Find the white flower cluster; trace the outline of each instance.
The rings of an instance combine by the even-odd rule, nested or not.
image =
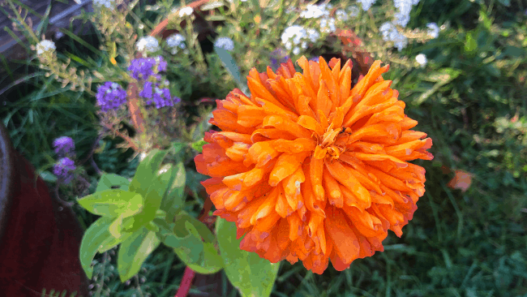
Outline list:
[[[384,22],[379,29],[383,37],[384,42],[385,41],[390,41],[394,42],[395,47],[397,47],[399,51],[400,51],[407,46],[408,42],[407,37],[402,34],[399,32],[394,24],[389,22]]]
[[[320,35],[316,30],[312,29],[305,29],[304,27],[297,25],[293,25],[286,28],[281,36],[281,40],[286,49],[293,52],[293,54],[298,55],[301,49],[307,49],[308,41],[315,42],[319,39]]]
[[[159,50],[159,44],[158,40],[154,37],[150,36],[145,36],[147,37],[141,37],[137,43],[136,44],[136,49],[140,52],[144,53],[148,53],[155,52]]]
[[[105,7],[110,9],[115,7],[115,0],[93,0],[93,6],[100,8],[104,6]]]
[[[184,50],[186,48],[185,41],[186,40],[184,36],[178,33],[169,36],[166,40],[166,42],[168,46],[171,50],[172,55],[174,55],[178,52],[179,48]]]
[[[422,54],[418,54],[415,59],[416,59],[417,63],[421,65],[423,68],[427,63],[427,59],[425,55],[421,53]]]
[[[358,16],[359,12],[359,8],[356,6],[352,5],[347,7],[346,10],[342,9],[340,9],[336,10],[335,15],[336,19],[343,22],[348,21],[350,16],[353,18],[354,17]]]
[[[427,30],[428,35],[429,35],[434,39],[438,37],[440,29],[436,23],[429,23],[428,25],[427,23],[428,32]]]
[[[300,17],[303,18],[309,19],[310,18],[314,18],[329,17],[332,6],[331,4],[327,4],[323,3],[325,4],[317,5],[313,4],[307,5],[306,9],[300,13]]]
[[[325,18],[320,21],[320,28],[321,32],[326,33],[330,33],[336,31],[335,20],[334,18]]]
[[[56,47],[54,42],[49,40],[42,40],[42,41],[38,43],[36,47],[37,53],[38,55],[42,55],[44,53],[49,51],[51,52],[55,51]]]
[[[375,2],[377,0],[358,0],[359,4],[360,2],[364,11],[368,11]]]
[[[179,17],[189,16],[192,15],[193,11],[194,11],[192,7],[184,7],[179,10]]]
[[[216,47],[224,49],[228,51],[233,51],[234,49],[234,44],[233,40],[228,37],[220,37],[215,41],[214,46]]]
[[[419,4],[419,0],[394,0],[394,5],[398,10],[395,14],[395,18],[394,23],[399,26],[406,27],[410,19],[410,13],[412,9],[412,6]]]

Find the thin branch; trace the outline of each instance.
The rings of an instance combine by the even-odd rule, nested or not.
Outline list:
[[[102,125],[106,128],[110,130],[117,135],[125,140],[134,151],[139,152],[139,148],[134,142],[131,138],[125,135],[116,129],[113,128],[110,124],[106,123],[102,123]]]

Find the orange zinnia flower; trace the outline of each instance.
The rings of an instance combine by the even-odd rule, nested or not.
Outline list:
[[[417,159],[431,160],[433,156],[426,151],[432,146],[432,141],[425,133],[411,130],[418,123],[404,115],[405,103],[397,99],[398,91],[390,89],[391,81],[385,81],[381,76],[390,66],[380,67],[380,60],[373,63],[367,75],[352,88],[350,59],[342,68],[340,60],[332,59],[329,64],[320,56],[318,64],[303,57],[297,60],[304,73],[297,73],[291,60],[281,65],[276,74],[268,67],[266,73],[258,73],[255,68],[250,71],[248,81],[251,98],[236,89],[230,92],[225,100],[219,101],[210,122],[224,131],[206,133],[205,139],[208,143],[194,160],[200,173],[213,177],[202,182],[217,210],[214,214],[236,223],[239,237],[245,234],[240,249],[257,253],[273,263],[286,259],[292,263],[301,260],[306,268],[320,275],[327,268],[330,258],[334,268],[340,271],[348,268],[353,260],[371,256],[377,251],[383,251],[382,243],[390,229],[401,237],[403,227],[412,219],[418,199],[424,194],[425,169],[406,161]]]

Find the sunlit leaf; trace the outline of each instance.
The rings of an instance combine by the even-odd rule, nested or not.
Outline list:
[[[216,223],[216,232],[218,239],[221,257],[223,257],[226,274],[231,283],[239,290],[242,296],[257,296],[261,297],[270,296],[279,268],[279,263],[274,264],[265,259],[261,258],[258,254],[240,250],[240,244],[241,240],[236,239],[236,225],[219,217]]]
[[[80,246],[80,261],[83,268],[88,278],[91,279],[93,273],[93,269],[91,265],[93,259],[97,253],[99,248],[105,241],[112,240],[113,238],[108,229],[112,221],[110,218],[103,217],[100,218],[92,224],[90,226],[85,232]]]
[[[95,193],[91,195],[79,199],[78,202],[81,206],[90,212],[97,215],[109,217],[116,217],[122,214],[125,218],[140,212],[143,206],[143,197],[139,194],[118,189],[114,189]]]
[[[160,150],[155,149],[145,156],[145,157],[140,163],[138,167],[135,175],[130,184],[129,189],[130,191],[140,193],[146,197],[146,195],[153,181],[156,177],[160,166],[168,151],[164,150],[160,151]]]
[[[118,189],[126,191],[128,191],[129,186],[130,182],[127,178],[120,176],[116,174],[112,174],[104,173],[99,180],[97,187],[95,192],[100,192],[111,189]]]
[[[118,252],[117,265],[121,281],[124,282],[138,273],[143,263],[150,254],[156,249],[160,242],[155,233],[144,228],[142,228],[124,241],[122,243]]]

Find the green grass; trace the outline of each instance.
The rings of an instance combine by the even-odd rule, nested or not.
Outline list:
[[[450,27],[429,43],[406,48],[405,52],[410,58],[421,52],[427,55],[429,63],[425,69],[400,70],[393,66],[385,78],[394,80],[393,88],[400,90],[400,98],[407,103],[407,114],[420,122],[418,129],[428,133],[435,143],[431,150],[435,157],[434,162],[418,162],[427,169],[426,193],[420,200],[413,220],[403,229],[404,235],[399,239],[391,231],[385,242],[385,252],[354,262],[349,270],[338,272],[331,267],[321,276],[306,271],[301,264],[283,263],[272,296],[527,296],[527,48],[521,36],[527,37],[527,17],[522,15],[527,7],[526,2],[511,0],[509,7],[503,5],[506,1],[486,1],[481,6],[475,1],[432,1],[423,1],[414,9],[410,26],[421,26],[429,22],[450,23]],[[15,147],[27,156],[39,171],[48,170],[54,159],[50,142],[58,136],[67,135],[74,138],[80,160],[89,153],[97,137],[94,99],[61,89],[47,77],[35,76],[9,92],[19,100],[0,107],[0,116],[9,129]],[[111,296],[174,296],[185,268],[170,249],[160,248],[147,261],[142,272],[128,284],[121,284],[116,271],[115,256],[111,251],[105,256],[98,256],[93,291],[97,293],[97,285],[102,286],[101,292],[111,290]],[[94,158],[101,170],[131,176],[137,163],[128,163],[131,153],[116,149],[117,140],[102,139],[103,146]],[[441,166],[467,171],[474,175],[471,187],[464,193],[446,186],[454,174],[442,172]],[[89,225],[95,218],[75,207],[83,225]],[[438,85],[437,74],[456,74],[448,84]],[[93,186],[97,178],[94,169],[86,163],[87,179]],[[71,200],[78,194],[75,189],[67,189],[63,194]],[[433,87],[435,92],[422,96]],[[90,54],[73,52],[79,56]],[[510,121],[517,114],[517,121]],[[26,86],[33,91],[25,91]]]

